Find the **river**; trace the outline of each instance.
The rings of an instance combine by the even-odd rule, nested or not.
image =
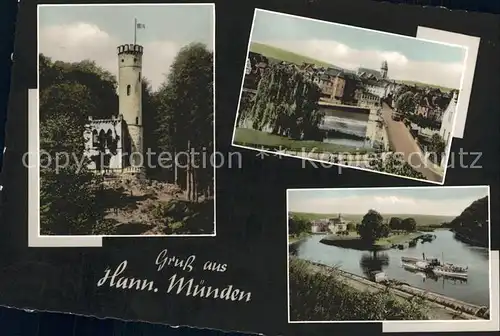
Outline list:
[[[364,139],[366,137],[369,114],[336,110],[329,108],[323,108],[325,114],[322,125],[319,126],[320,129],[325,130],[336,131],[337,136],[324,139],[323,142],[359,148],[371,148],[370,142]]]
[[[432,233],[436,235],[435,241],[423,243],[419,242],[416,247],[411,247],[404,250],[393,249],[379,252],[362,251],[327,245],[320,242],[324,235],[313,235],[295,246],[290,248],[290,252],[300,258],[332,266],[337,266],[341,269],[358,275],[367,277],[370,271],[377,270],[383,270],[389,278],[398,280],[420,288],[478,305],[489,306],[489,253],[487,248],[474,247],[456,240],[450,230],[437,230]],[[422,253],[425,253],[426,258],[433,257],[458,265],[468,266],[468,281],[463,281],[441,278],[431,278],[421,273],[411,272],[401,267],[401,257],[406,256],[422,258]]]

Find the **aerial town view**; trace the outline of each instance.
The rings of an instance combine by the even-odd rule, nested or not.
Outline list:
[[[451,145],[456,109],[466,53],[464,48],[314,20],[261,10],[256,10],[233,138],[233,145],[279,155],[298,157],[344,165],[442,184],[448,161],[448,151]],[[294,27],[287,31],[280,27]]]
[[[489,186],[468,186],[461,187],[354,188],[344,189],[291,189],[287,191],[288,225],[289,321],[422,320],[488,320],[490,315],[490,283]]]

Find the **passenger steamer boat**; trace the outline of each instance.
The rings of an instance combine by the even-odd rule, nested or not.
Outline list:
[[[405,268],[426,272],[431,272],[437,275],[449,277],[456,278],[466,279],[468,275],[468,267],[457,266],[449,263],[443,263],[436,258],[425,258],[424,254],[422,259],[411,257],[402,257],[402,266]]]

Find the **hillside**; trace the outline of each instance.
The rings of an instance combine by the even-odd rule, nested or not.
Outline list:
[[[332,65],[322,61],[311,58],[292,52],[283,49],[260,43],[255,42],[251,42],[250,51],[261,54],[266,57],[276,59],[287,62],[294,63],[300,65],[303,63],[309,63],[314,64],[320,66],[328,67],[332,67]]]
[[[103,222],[109,231],[108,235],[154,235],[177,234],[186,234],[194,232],[207,233],[213,233],[213,199],[203,200],[199,203],[187,201],[186,192],[180,189],[177,185],[153,181],[117,180],[109,180],[104,183],[106,196],[105,201],[102,205],[106,208],[106,215]]]
[[[487,196],[484,197],[473,202],[458,216],[450,222],[450,226],[456,234],[457,238],[472,244],[482,246],[489,246],[489,215],[488,206],[489,201]]]
[[[438,216],[432,215],[410,214],[386,214],[382,213],[381,215],[386,219],[393,217],[407,218],[410,217],[414,218],[417,223],[417,225],[422,227],[439,225],[444,222],[448,222],[454,218],[453,216]],[[328,214],[308,213],[294,212],[290,212],[290,215],[309,221],[313,220],[338,217],[338,213]],[[342,213],[341,215],[345,220],[354,222],[355,223],[360,223],[364,215],[358,214],[346,214]]]
[[[424,83],[416,81],[406,80],[395,80],[395,82],[402,84],[411,85],[409,86],[415,85],[418,87],[427,87],[436,88],[442,91],[443,92],[449,92],[456,89],[446,87],[442,87],[442,86]]]

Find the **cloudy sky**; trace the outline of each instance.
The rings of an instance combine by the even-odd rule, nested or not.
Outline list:
[[[134,35],[134,18],[140,23],[145,24],[146,29],[137,30],[137,43],[144,46],[143,67],[142,73],[151,83],[155,90],[163,81],[176,54],[182,47],[192,42],[200,42],[206,44],[208,49],[213,50],[214,44],[213,38],[214,28],[213,5],[209,4],[197,5],[162,5],[156,5],[97,6],[93,5],[77,6],[40,6],[39,11],[39,51],[55,60],[75,62],[87,59],[95,60],[97,64],[116,75],[118,64],[116,50],[117,46],[126,43],[133,43]]]
[[[388,76],[393,79],[400,80],[410,80],[452,88],[459,89],[466,56],[465,48],[372,31],[357,28],[264,11],[257,10],[252,33],[252,41],[263,43],[287,50],[341,67],[351,69],[355,69],[360,66],[379,70],[383,60],[387,60],[389,69]]]
[[[342,189],[292,190],[288,192],[288,203],[289,211],[295,212],[322,213],[328,214],[341,212],[347,214],[365,214],[368,210],[373,209],[385,214],[411,214],[457,216],[474,201],[488,195],[488,188],[481,186],[475,187],[469,186],[461,188],[439,187],[431,187],[388,189]]]

